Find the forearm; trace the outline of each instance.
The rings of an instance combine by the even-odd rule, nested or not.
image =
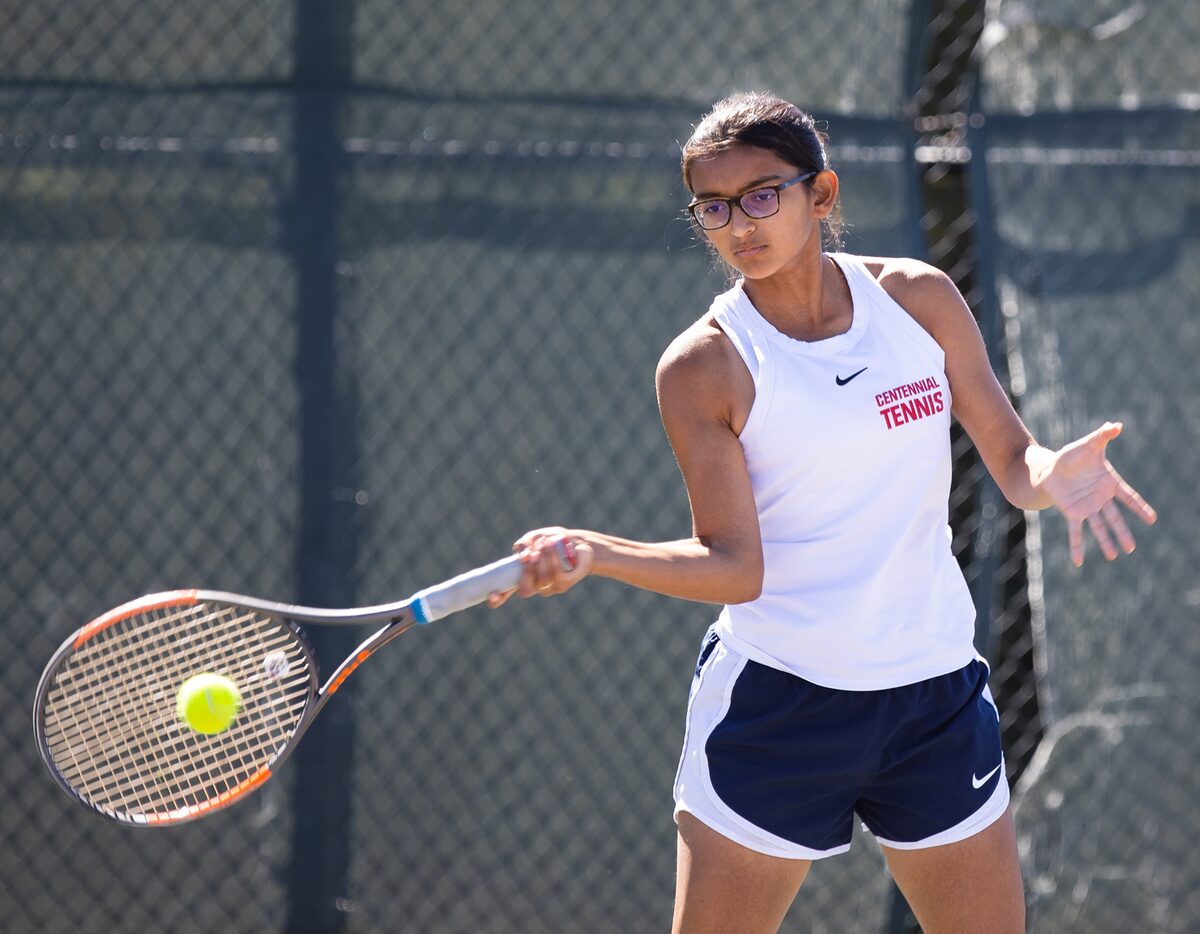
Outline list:
[[[723,547],[694,538],[676,541],[653,543],[638,542],[590,531],[573,531],[570,537],[580,539],[591,546],[595,555],[591,573],[662,594],[696,601],[720,604],[736,604],[756,599],[761,591],[763,572],[761,544],[727,545]]]

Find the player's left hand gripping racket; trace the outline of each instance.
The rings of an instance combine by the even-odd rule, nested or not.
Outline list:
[[[182,590],[149,595],[117,607],[79,629],[56,651],[39,680],[34,711],[34,726],[42,758],[59,785],[80,803],[121,823],[139,826],[167,825],[195,819],[237,801],[262,784],[290,754],[318,712],[357,666],[375,651],[416,624],[428,623],[485,601],[490,593],[516,587],[523,567],[514,556],[468,572],[397,603],[357,609],[320,609],[275,603],[230,593],[204,590]],[[241,694],[241,712],[226,730],[213,734],[197,733],[176,717],[176,694],[183,681],[200,672],[213,672],[233,680]],[[374,624],[385,624],[345,659],[321,687],[314,655],[298,623]],[[569,542],[556,543],[565,567],[574,564]]]

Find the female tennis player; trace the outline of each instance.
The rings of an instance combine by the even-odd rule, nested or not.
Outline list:
[[[641,543],[587,530],[553,527],[530,531],[515,544],[528,566],[517,594],[559,594],[593,573],[661,593],[725,605],[704,639],[690,694],[684,747],[674,790],[679,849],[674,932],[776,932],[814,860],[847,851],[856,815],[881,844],[890,870],[926,934],[1024,931],[1024,901],[996,710],[987,687],[988,668],[972,647],[974,607],[952,551],[948,524],[951,413],[961,422],[1008,501],[1022,509],[1058,508],[1067,518],[1071,559],[1083,562],[1085,524],[1108,560],[1135,547],[1118,502],[1147,524],[1156,513],[1112,468],[1104,451],[1122,428],[1110,422],[1055,452],[1036,444],[990,369],[977,324],[949,277],[920,261],[824,252],[822,239],[837,223],[839,182],[811,117],[783,99],[752,93],[718,102],[683,147],[682,168],[691,217],[712,249],[740,278],[665,351],[656,373],[659,409],[689,492],[694,534],[681,542]],[[579,560],[568,572],[547,543],[559,535],[573,543]]]

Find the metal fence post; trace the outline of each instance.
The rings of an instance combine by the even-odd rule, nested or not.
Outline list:
[[[296,377],[299,390],[301,430],[301,517],[297,565],[297,596],[300,603],[335,606],[354,605],[355,522],[353,494],[356,446],[346,368],[339,365],[337,285],[339,194],[345,159],[338,126],[340,102],[351,77],[352,4],[297,0],[294,90],[295,165],[287,222],[288,242],[297,282],[298,347]],[[288,931],[336,931],[345,928],[350,826],[348,774],[354,737],[352,704],[333,704],[316,722],[293,760],[295,833],[286,874],[289,897]],[[338,658],[349,652],[355,633],[314,626],[310,636],[319,657]]]

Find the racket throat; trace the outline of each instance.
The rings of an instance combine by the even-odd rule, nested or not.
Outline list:
[[[318,693],[322,703],[330,696],[337,691],[354,670],[376,651],[418,623],[411,609],[406,608],[396,619],[376,632],[362,643],[333,673]]]

